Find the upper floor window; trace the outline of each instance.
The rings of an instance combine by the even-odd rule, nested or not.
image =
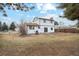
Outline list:
[[[51,22],[52,23],[53,23],[52,19]]]
[[[46,23],[46,20],[44,20],[44,23]]]

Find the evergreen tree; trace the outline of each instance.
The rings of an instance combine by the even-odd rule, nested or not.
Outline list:
[[[9,29],[13,31],[15,31],[15,29],[16,27],[14,22],[12,22]]]
[[[62,3],[60,4],[59,4],[58,8],[63,9],[64,9],[64,16],[62,17],[68,18],[70,20],[75,21],[73,20],[78,20],[77,27],[79,27],[79,3]]]
[[[2,24],[0,20],[0,32],[2,29]]]
[[[6,23],[4,22],[2,27],[2,31],[8,31],[8,27]]]

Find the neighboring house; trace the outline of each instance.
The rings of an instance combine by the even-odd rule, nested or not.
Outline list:
[[[32,20],[34,21],[30,23],[26,23],[26,33],[29,34],[42,33],[50,33],[54,32],[54,22],[53,18],[48,18],[50,19],[44,18],[40,17],[42,18],[36,17]]]

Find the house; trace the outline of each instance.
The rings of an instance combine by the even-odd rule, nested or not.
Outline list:
[[[26,23],[26,33],[29,34],[42,33],[49,33],[54,32],[54,21],[52,17],[50,18],[39,17],[35,17],[31,23]]]

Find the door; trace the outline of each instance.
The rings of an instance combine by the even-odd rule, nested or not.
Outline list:
[[[44,32],[48,32],[48,28],[44,28]]]

